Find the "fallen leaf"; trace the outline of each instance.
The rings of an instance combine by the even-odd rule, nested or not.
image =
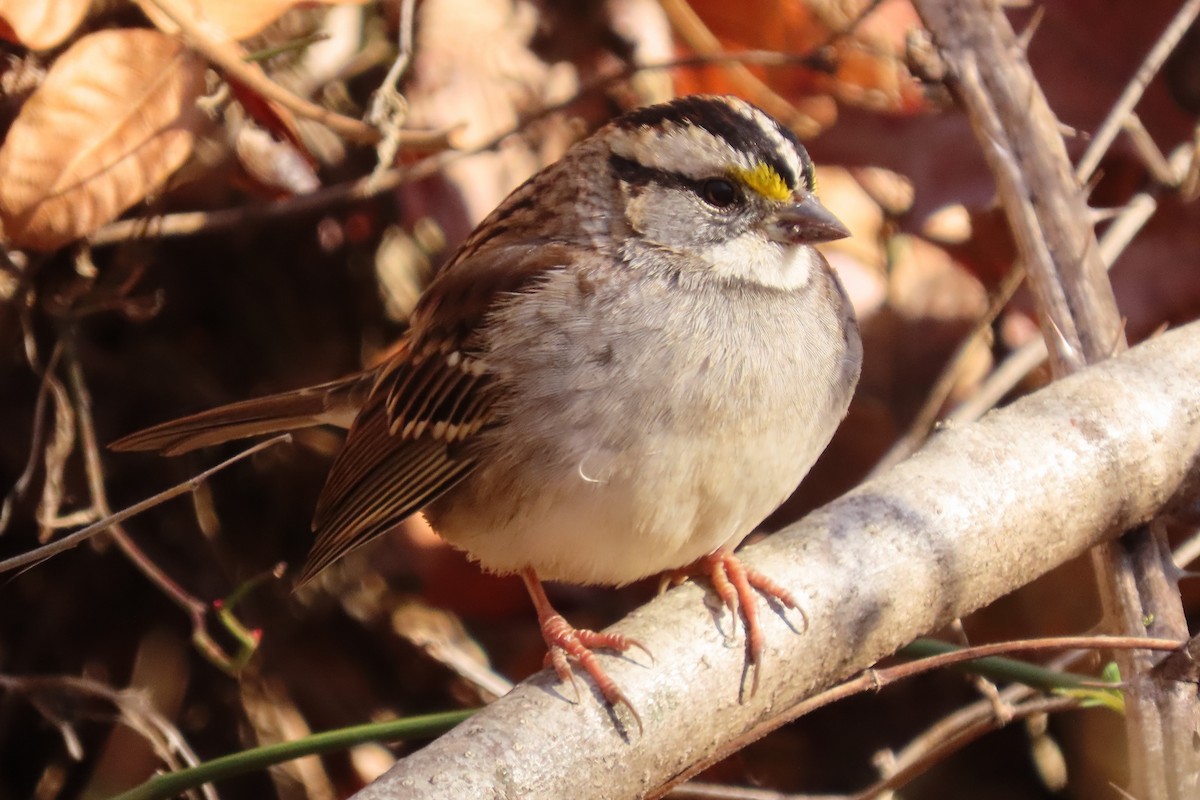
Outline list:
[[[67,39],[85,17],[90,5],[90,0],[0,0],[0,37],[34,50],[43,50],[55,47]]]
[[[30,97],[15,120],[0,151],[0,217],[7,243],[36,250],[53,250],[98,229],[155,190],[191,155],[195,128],[200,118],[194,104],[203,89],[204,62],[175,40],[153,30],[107,30],[81,38],[52,66],[41,86]]]

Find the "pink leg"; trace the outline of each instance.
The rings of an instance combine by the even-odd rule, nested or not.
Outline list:
[[[562,681],[575,684],[575,676],[567,657],[572,658],[591,678],[610,706],[623,705],[628,708],[641,730],[642,722],[637,712],[613,680],[604,670],[593,652],[593,648],[607,648],[622,652],[634,647],[650,654],[640,642],[621,635],[574,628],[553,608],[535,571],[526,567],[521,574],[537,613],[542,633],[548,648],[547,660]]]

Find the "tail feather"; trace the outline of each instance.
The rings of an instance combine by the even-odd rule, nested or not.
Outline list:
[[[198,448],[214,445],[237,439],[276,433],[324,424],[330,424],[348,428],[364,402],[374,383],[374,372],[364,372],[319,385],[234,403],[156,425],[121,438],[111,444],[110,448],[117,451],[157,451],[167,455],[179,455]]]

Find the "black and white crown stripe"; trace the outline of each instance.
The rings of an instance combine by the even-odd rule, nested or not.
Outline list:
[[[650,169],[679,174],[694,180],[706,178],[735,166],[751,172],[763,164],[770,166],[792,190],[813,188],[813,165],[805,150],[793,133],[755,106],[734,97],[691,96],[630,112],[617,120],[611,146],[614,154]]]

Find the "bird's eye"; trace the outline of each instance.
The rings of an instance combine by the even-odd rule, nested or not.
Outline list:
[[[737,188],[729,181],[721,178],[715,178],[704,181],[700,190],[700,195],[704,201],[715,207],[722,208],[727,207],[737,202],[739,196]]]

